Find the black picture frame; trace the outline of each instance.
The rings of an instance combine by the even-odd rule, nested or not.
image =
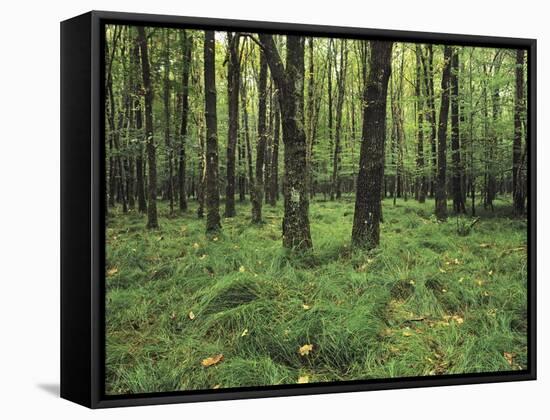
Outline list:
[[[91,408],[96,408],[313,394],[517,381],[536,379],[536,40],[510,38],[310,25],[95,11],[61,22],[61,397]],[[347,382],[292,385],[108,396],[104,392],[104,350],[105,346],[104,311],[105,214],[103,133],[104,129],[103,90],[103,67],[104,27],[107,23],[186,28],[247,31],[361,39],[377,39],[445,44],[525,49],[528,53],[528,93],[527,138],[529,143],[528,168],[528,369],[521,371],[370,380]]]

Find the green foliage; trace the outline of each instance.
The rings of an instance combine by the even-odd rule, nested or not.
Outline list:
[[[107,239],[106,320],[106,385],[108,394],[290,384],[305,376],[312,382],[514,370],[526,368],[527,291],[526,236],[525,221],[509,217],[509,203],[497,199],[494,215],[485,214],[466,237],[459,235],[453,222],[439,223],[430,214],[434,204],[385,200],[380,249],[368,253],[351,250],[349,244],[354,202],[345,198],[340,202],[314,202],[311,206],[312,232],[315,248],[309,253],[294,255],[280,248],[281,208],[264,207],[266,223],[259,227],[251,224],[248,204],[237,205],[238,217],[223,220],[224,233],[208,239],[203,232],[203,221],[196,219],[194,204],[186,215],[169,219],[166,204],[159,203],[160,231],[145,231],[143,217],[132,212],[124,215],[115,210],[108,219]],[[223,353],[224,359],[210,368],[201,365],[202,359]],[[308,343],[314,347],[309,354],[301,356],[298,349]]]

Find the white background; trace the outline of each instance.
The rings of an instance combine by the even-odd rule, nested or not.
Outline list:
[[[548,397],[550,393],[548,341],[549,291],[547,280],[548,239],[544,238],[549,231],[548,205],[550,172],[544,165],[549,159],[548,135],[549,63],[550,27],[544,1],[416,0],[335,0],[331,1],[269,0],[212,0],[46,1],[5,0],[2,5],[0,32],[0,241],[2,248],[0,263],[0,417],[6,419],[33,418],[82,419],[95,418],[140,419],[185,417],[189,419],[272,418],[297,418],[304,419],[373,417],[410,419],[461,418],[514,419],[535,415],[539,419],[548,414]],[[530,382],[298,397],[103,410],[91,411],[58,398],[59,367],[59,28],[59,21],[93,9],[347,26],[538,38],[538,223],[539,381]]]

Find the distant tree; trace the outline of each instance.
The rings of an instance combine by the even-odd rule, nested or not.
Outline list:
[[[415,89],[416,105],[417,127],[417,144],[416,167],[417,174],[416,181],[416,198],[421,203],[425,202],[427,190],[427,182],[425,172],[424,145],[424,111],[425,113],[422,86],[421,50],[420,44],[417,44],[415,49],[416,63],[416,72]]]
[[[363,125],[357,182],[357,186],[352,234],[352,242],[354,246],[369,249],[377,247],[380,240],[380,228],[382,185],[384,174],[384,154],[386,134],[386,110],[388,83],[391,71],[392,43],[383,41],[371,41],[370,54],[366,76],[366,81],[363,92]]]
[[[513,202],[514,210],[517,215],[522,215],[525,211],[525,202],[526,198],[525,191],[524,180],[522,176],[522,143],[523,131],[522,127],[523,123],[524,93],[524,50],[516,50],[515,81],[514,119],[513,161],[512,166],[513,178],[512,182],[513,188]],[[524,149],[527,151],[527,147]]]
[[[466,213],[464,197],[462,190],[462,175],[463,171],[461,159],[460,130],[460,116],[459,112],[460,108],[459,101],[459,54],[457,48],[453,48],[452,52],[451,63],[450,88],[451,90],[451,139],[452,161],[452,182],[453,208],[455,213]]]

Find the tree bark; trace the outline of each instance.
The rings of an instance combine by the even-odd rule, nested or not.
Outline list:
[[[193,45],[193,38],[186,31],[182,31],[182,81],[181,116],[180,137],[181,135],[179,154],[178,179],[179,203],[179,208],[181,212],[187,211],[188,206],[187,202],[186,179],[186,147],[188,126],[189,106],[189,79]]]
[[[522,125],[524,101],[524,50],[517,50],[516,55],[515,84],[514,119],[514,135],[512,159],[513,204],[515,215],[523,215],[525,211],[525,191],[524,182],[522,174],[522,140],[523,134]]]
[[[453,48],[451,62],[450,89],[451,87],[451,138],[452,160],[452,179],[453,201],[453,208],[455,213],[466,213],[464,197],[462,190],[462,180],[463,172],[461,160],[460,139],[460,132],[459,128],[460,124],[459,87],[459,57],[457,48]]]
[[[340,42],[340,52],[339,69],[337,69],[337,87],[335,132],[334,139],[333,169],[332,180],[332,190],[331,199],[335,195],[336,199],[341,198],[341,182],[339,174],[341,163],[341,150],[342,112],[344,100],[347,65],[347,51],[346,40],[342,39]]]
[[[441,98],[437,137],[438,141],[437,179],[436,185],[435,204],[435,215],[440,220],[446,220],[447,216],[447,203],[446,180],[446,157],[447,135],[447,129],[449,109],[449,92],[450,82],[451,64],[452,46],[444,46],[444,61],[441,85]]]
[[[170,46],[169,31],[165,29],[164,37],[165,37],[163,46],[165,50],[164,52],[163,63],[164,67],[163,84],[164,126],[164,134],[168,165],[168,184],[167,193],[169,201],[170,215],[173,215],[174,209],[174,196],[173,173],[173,154],[170,127],[170,80],[169,76],[170,70]]]
[[[421,48],[418,43],[416,46],[416,74],[415,87],[417,124],[417,157],[416,161],[417,171],[417,179],[416,192],[419,203],[424,203],[426,198],[426,188],[427,186],[425,172],[424,145],[424,105],[422,89],[421,60]]]
[[[278,175],[279,159],[279,152],[280,130],[281,121],[280,120],[280,110],[278,102],[277,94],[276,93],[274,100],[275,113],[274,120],[273,147],[271,166],[271,172],[270,199],[270,204],[274,207],[279,199],[279,179]]]
[[[206,142],[206,232],[211,233],[218,232],[221,228],[221,222],[219,210],[219,196],[218,173],[219,169],[218,164],[218,149],[217,126],[215,64],[215,31],[205,31],[204,48],[204,77],[205,99]]]
[[[283,134],[285,167],[284,188],[283,246],[292,249],[306,250],[312,248],[309,219],[309,196],[307,188],[307,175],[308,171],[306,134],[305,136],[303,111],[304,105],[304,38],[290,35],[286,36],[286,68],[281,59],[271,35],[259,34],[260,39],[271,73],[279,93],[279,102],[282,115],[282,130]]]
[[[156,200],[157,200],[156,148],[153,133],[153,90],[151,80],[147,41],[144,27],[138,27],[138,41],[140,46],[143,80],[143,85],[145,92],[145,131],[148,171],[148,197],[147,220],[147,228],[152,229],[158,228],[158,221]]]
[[[352,242],[354,246],[369,249],[377,247],[380,240],[380,230],[382,186],[384,175],[384,155],[386,132],[386,109],[388,82],[391,72],[392,43],[383,41],[371,41],[371,49],[363,97],[363,123],[356,196],[354,218],[352,232]]]
[[[233,217],[236,215],[235,204],[235,162],[238,133],[239,99],[240,70],[239,49],[239,34],[233,34],[228,31],[228,47],[229,51],[227,84],[228,92],[228,136],[226,152],[227,156],[226,178],[225,217]]]
[[[260,67],[258,91],[259,100],[258,107],[258,140],[256,150],[256,156],[255,179],[254,190],[252,196],[252,223],[262,223],[262,209],[264,185],[264,160],[266,149],[266,137],[267,133],[266,122],[266,101],[267,79],[267,63],[265,59],[265,54],[260,53]]]

